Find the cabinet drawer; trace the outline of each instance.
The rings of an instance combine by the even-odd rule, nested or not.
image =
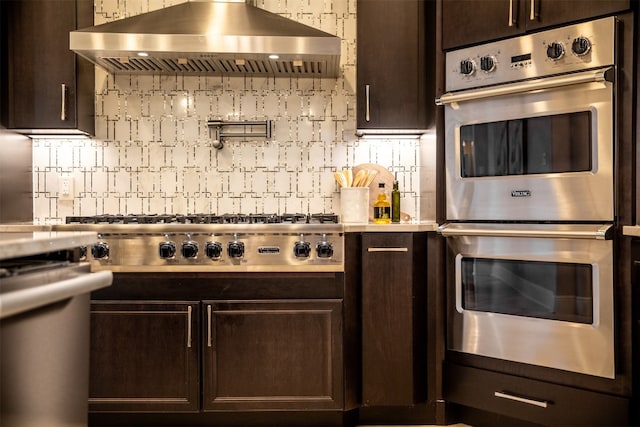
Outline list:
[[[627,398],[599,393],[503,374],[446,363],[444,369],[444,394],[445,400],[490,412],[545,425],[628,425],[629,402]]]

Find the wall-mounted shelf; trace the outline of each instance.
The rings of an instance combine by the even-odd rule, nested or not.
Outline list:
[[[209,128],[214,130],[215,133],[214,138],[214,147],[219,149],[223,148],[223,139],[230,138],[262,138],[271,139],[272,133],[272,120],[254,121],[235,121],[213,120],[209,120],[207,124]],[[234,131],[225,131],[229,128],[237,129]]]

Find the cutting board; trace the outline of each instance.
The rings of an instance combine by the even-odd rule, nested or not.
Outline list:
[[[370,219],[372,219],[373,213],[373,206],[379,193],[379,182],[384,182],[388,197],[390,197],[395,179],[394,175],[385,167],[378,164],[364,163],[365,164],[360,164],[353,167],[353,175],[355,176],[359,171],[364,169],[377,171],[378,172],[369,186]],[[409,215],[401,211],[401,218],[406,221],[410,219]]]

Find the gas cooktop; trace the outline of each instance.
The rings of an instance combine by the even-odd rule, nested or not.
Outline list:
[[[139,214],[115,215],[109,214],[89,216],[70,216],[66,218],[66,224],[281,224],[309,224],[338,223],[338,215],[331,213],[301,214],[300,213],[290,214],[184,214]]]
[[[274,271],[278,272],[299,271],[320,271],[337,272],[344,271],[344,230],[337,215],[332,213],[312,214],[196,214],[116,215],[72,216],[66,218],[66,223],[52,227],[57,231],[93,231],[97,233],[97,242],[81,251],[95,270],[107,269],[123,272],[179,271],[215,272],[220,271]]]

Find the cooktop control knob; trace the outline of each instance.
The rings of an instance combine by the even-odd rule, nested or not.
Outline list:
[[[590,52],[592,46],[590,40],[583,36],[581,36],[574,39],[572,45],[572,52],[577,56],[583,56]]]
[[[220,259],[222,255],[222,244],[219,242],[215,241],[210,241],[206,243],[205,248],[205,253],[208,258],[216,260],[216,259]]]
[[[460,73],[466,76],[471,76],[476,70],[476,64],[474,60],[472,59],[465,59],[460,62]]]
[[[563,57],[565,53],[565,49],[563,44],[558,42],[552,42],[547,45],[547,57],[553,60],[557,60]]]
[[[110,250],[109,249],[109,244],[105,242],[101,241],[92,245],[91,252],[93,258],[98,259],[105,259],[109,257]]]
[[[311,250],[311,246],[309,242],[304,241],[304,235],[300,234],[300,241],[295,242],[294,247],[294,256],[297,258],[307,258],[310,256]]]
[[[181,248],[182,256],[186,258],[196,258],[196,257],[198,253],[198,243],[192,240],[191,235],[187,235],[187,241],[183,242]]]
[[[495,57],[491,56],[485,56],[480,59],[480,69],[488,73],[494,71],[496,67],[496,62]]]
[[[239,258],[243,257],[245,249],[244,244],[244,243],[237,240],[237,234],[234,234],[234,239],[233,241],[228,243],[227,248],[227,252],[229,257],[232,258]]]
[[[166,241],[159,243],[159,254],[160,258],[165,259],[170,259],[175,257],[176,253],[176,247],[175,242],[169,240],[169,235],[165,235]]]
[[[333,247],[331,243],[327,242],[326,238],[326,234],[322,234],[322,240],[316,244],[316,253],[319,258],[329,258],[333,256]]]

